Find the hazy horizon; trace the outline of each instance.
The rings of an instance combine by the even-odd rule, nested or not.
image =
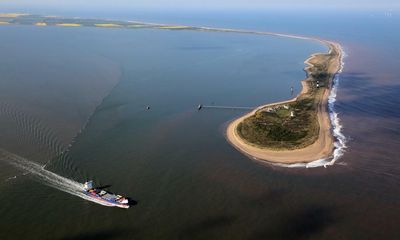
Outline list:
[[[211,0],[192,0],[188,1],[182,0],[172,0],[168,1],[164,0],[143,1],[141,0],[133,2],[128,0],[119,0],[110,2],[105,0],[92,1],[86,0],[62,0],[58,1],[44,0],[39,0],[34,2],[27,0],[5,0],[0,2],[0,6],[18,9],[22,7],[23,9],[36,8],[54,8],[58,9],[65,8],[72,9],[89,10],[121,9],[121,10],[142,8],[140,9],[155,9],[159,8],[166,9],[217,9],[274,9],[278,8],[289,9],[310,8],[329,9],[370,10],[377,10],[392,11],[400,9],[400,2],[392,0],[384,0],[377,2],[373,0],[354,0],[350,3],[345,0],[330,0],[322,2],[317,0],[301,0],[297,1],[293,0],[255,0],[250,2],[245,0],[224,0],[216,2]]]
[[[347,4],[345,0],[216,0],[130,0],[0,0],[0,13],[27,13],[23,14],[0,14],[0,206],[0,240],[159,239],[229,240],[256,239],[394,239],[400,239],[400,110],[400,31],[400,7],[394,0],[355,0]],[[94,193],[83,187],[87,180],[93,180]],[[121,198],[112,193],[119,194],[129,201],[118,202]]]

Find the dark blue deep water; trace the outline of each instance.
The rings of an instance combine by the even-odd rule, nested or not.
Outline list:
[[[240,106],[253,106],[290,97],[290,86],[299,91],[299,81],[304,78],[303,62],[311,53],[327,50],[316,43],[281,38],[224,33],[148,30],[38,28],[29,26],[0,26],[1,80],[0,98],[9,100],[9,105],[25,106],[40,115],[35,109],[58,109],[78,107],[90,100],[83,98],[73,102],[59,99],[75,99],[77,94],[62,84],[67,78],[51,89],[55,93],[51,95],[45,85],[57,76],[30,66],[50,66],[58,58],[57,73],[75,80],[77,89],[81,79],[92,79],[93,91],[87,91],[88,96],[97,95],[96,80],[113,70],[118,80],[98,106],[83,129],[69,148],[68,157],[55,158],[50,154],[33,154],[31,142],[16,137],[5,119],[1,128],[2,146],[16,154],[39,163],[51,162],[48,169],[81,182],[89,178],[101,185],[111,185],[111,190],[131,196],[138,204],[127,211],[100,206],[44,185],[31,174],[24,175],[8,165],[0,165],[1,239],[305,239],[398,239],[400,216],[400,82],[399,13],[369,12],[279,11],[216,12],[132,11],[55,12],[61,15],[163,22],[190,25],[264,30],[322,37],[340,42],[347,54],[344,70],[341,75],[336,105],[348,143],[348,149],[337,165],[328,168],[304,169],[288,169],[265,166],[252,161],[232,148],[224,139],[224,125],[244,112],[212,110],[197,112],[196,107],[198,103]],[[36,94],[25,94],[31,86],[17,81],[36,81],[40,78],[44,88],[35,89]],[[26,120],[19,124],[29,131],[36,122]],[[57,129],[57,117],[42,114]],[[55,99],[47,108],[40,99]],[[38,135],[51,142],[57,135]],[[22,95],[31,96],[29,103],[19,101]],[[51,9],[36,12],[51,14]],[[57,116],[70,115],[60,110]],[[20,69],[30,69],[21,74]],[[81,109],[83,115],[89,110]],[[42,52],[52,50],[54,54]],[[63,138],[63,131],[57,137]]]

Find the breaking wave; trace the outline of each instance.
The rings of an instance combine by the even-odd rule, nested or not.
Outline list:
[[[73,195],[89,201],[95,202],[95,203],[106,206],[112,206],[96,199],[91,198],[83,193],[84,188],[83,184],[71,179],[64,177],[52,172],[47,170],[42,166],[34,162],[28,160],[22,157],[15,154],[9,152],[3,149],[0,149],[0,160],[4,161],[28,173],[35,179],[41,183],[51,187]]]
[[[339,47],[342,53],[341,63],[341,67],[336,75],[333,80],[332,89],[329,96],[328,101],[328,107],[330,119],[332,126],[332,132],[335,139],[334,146],[333,156],[325,159],[321,159],[307,163],[284,164],[278,163],[271,163],[272,165],[277,166],[291,168],[308,168],[325,167],[333,165],[342,157],[347,147],[346,144],[347,140],[345,136],[342,132],[342,126],[338,114],[335,110],[335,104],[337,96],[337,91],[339,84],[339,74],[342,73],[344,66],[344,58],[347,56],[343,49],[344,48]]]

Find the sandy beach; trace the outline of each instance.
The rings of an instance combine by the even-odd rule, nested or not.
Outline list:
[[[334,139],[331,132],[331,124],[327,107],[328,99],[332,85],[332,79],[330,79],[330,86],[323,92],[322,96],[317,99],[318,103],[317,113],[318,123],[320,128],[317,140],[312,144],[304,148],[292,150],[276,150],[260,147],[250,143],[240,137],[237,131],[237,127],[242,121],[251,116],[261,109],[277,105],[290,103],[295,101],[309,90],[306,83],[308,78],[302,81],[302,91],[295,98],[285,101],[263,105],[257,108],[241,117],[231,122],[227,127],[226,136],[229,142],[237,149],[252,158],[269,162],[289,164],[298,163],[305,163],[326,158],[331,156],[334,149]],[[340,44],[328,41],[316,39],[311,39],[314,40],[319,41],[329,47],[330,51],[335,50],[338,54],[331,63],[328,68],[328,72],[334,75],[340,70],[341,65],[342,53]],[[310,56],[304,63],[308,65],[305,69],[306,73],[312,65],[312,61],[318,53],[317,53]]]
[[[239,136],[237,131],[237,127],[242,121],[251,116],[261,109],[278,105],[291,103],[308,94],[310,90],[307,83],[309,77],[302,81],[302,90],[297,97],[286,101],[267,104],[259,107],[230,123],[227,129],[226,135],[229,142],[240,151],[253,158],[270,162],[290,164],[295,163],[306,163],[325,158],[331,156],[334,149],[334,138],[331,131],[332,126],[327,108],[328,100],[332,87],[333,79],[329,79],[329,87],[325,89],[322,93],[315,97],[315,100],[317,108],[316,117],[318,121],[319,129],[318,135],[313,143],[303,148],[287,150],[278,150],[270,148],[257,146],[248,142]],[[225,32],[242,34],[269,35],[284,38],[289,38],[310,41],[315,41],[327,46],[330,50],[339,53],[330,60],[327,71],[333,77],[341,68],[342,51],[340,45],[336,43],[316,38],[305,36],[271,32],[239,29],[221,28],[208,27],[182,26],[144,22],[119,22],[117,23],[104,21],[100,24],[93,24],[84,19],[68,19],[62,18],[63,23],[54,23],[53,25],[65,27],[79,27],[83,26],[104,27],[114,27],[123,28],[142,27],[164,29],[168,30],[185,29],[195,31],[218,32]],[[325,53],[315,53],[305,60],[307,76],[309,76],[310,70],[313,65],[313,61],[318,62],[318,55]],[[18,24],[32,24],[38,26],[50,25],[48,23],[42,24],[43,19],[38,19],[38,21],[23,21]],[[20,16],[23,17],[26,15],[16,14],[0,14],[0,17],[14,17],[17,21]],[[139,25],[132,25],[132,23],[137,24]]]

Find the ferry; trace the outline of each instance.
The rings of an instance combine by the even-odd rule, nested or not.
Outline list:
[[[124,208],[126,209],[130,207],[128,198],[124,197],[123,196],[114,194],[101,189],[97,189],[93,187],[93,181],[89,181],[84,183],[84,188],[83,193],[92,198],[103,203],[103,204],[107,206],[114,207]]]

